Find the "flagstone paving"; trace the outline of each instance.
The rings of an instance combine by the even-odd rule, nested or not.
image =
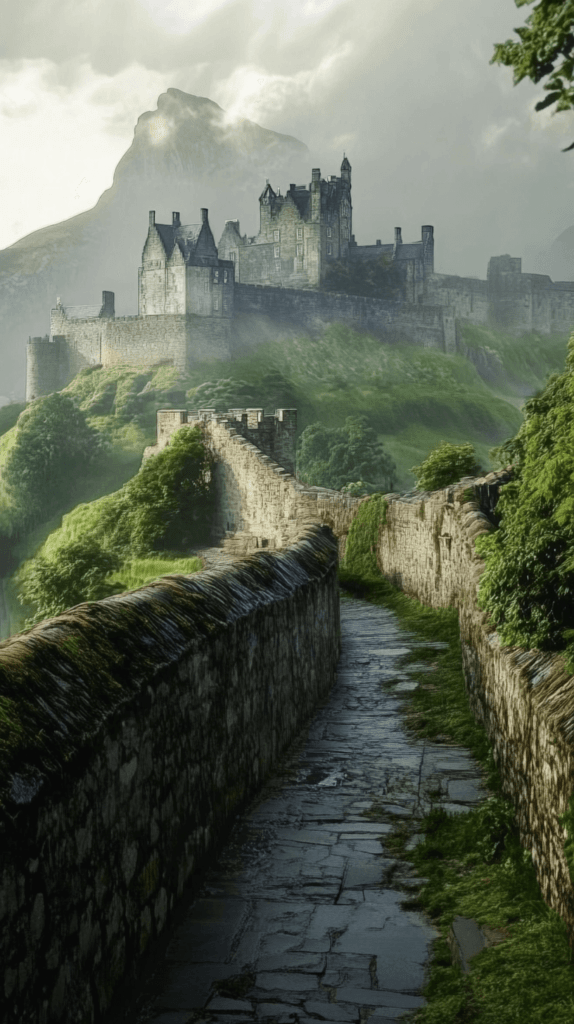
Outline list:
[[[195,900],[175,929],[136,1020],[156,1024],[267,1022],[281,1023],[399,1021],[425,1002],[421,994],[430,944],[437,932],[419,912],[401,906],[422,884],[409,864],[395,860],[384,846],[393,821],[402,818],[412,825],[411,845],[417,842],[416,822],[437,803],[456,813],[485,798],[479,765],[462,748],[415,739],[404,730],[401,694],[416,686],[402,660],[415,644],[391,611],[356,600],[341,601],[342,653],[336,682],[326,702],[317,710],[307,734],[296,744],[249,812],[238,822],[216,866],[208,874]],[[364,816],[374,803],[382,810],[382,824]]]

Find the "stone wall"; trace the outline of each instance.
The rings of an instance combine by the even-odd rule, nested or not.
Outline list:
[[[574,788],[574,732],[572,728],[572,709],[574,705],[574,678],[567,673],[562,656],[502,647],[495,630],[477,606],[477,587],[484,564],[473,548],[476,537],[492,528],[491,519],[499,486],[508,478],[503,474],[492,474],[480,481],[468,480],[448,489],[407,501],[390,495],[386,525],[379,530],[378,563],[382,573],[397,582],[406,593],[433,607],[453,607],[458,608],[466,685],[473,713],[485,725],[503,781],[504,790],[514,803],[523,845],[531,851],[542,893],[546,902],[564,918],[574,943],[574,892],[563,850],[565,833],[557,818],[565,811]],[[469,487],[475,496],[469,502]]]
[[[489,320],[489,302],[487,284],[485,280],[460,277],[452,275],[433,274],[425,280],[425,302],[437,305],[449,306],[454,312],[456,318],[469,321],[476,324],[487,324]]]
[[[239,284],[235,290],[235,308],[238,313],[261,315],[302,331],[311,332],[319,331],[331,323],[343,323],[357,331],[374,333],[389,341],[407,340],[415,344],[447,351],[452,350],[451,334],[454,329],[454,318],[452,313],[441,306],[403,304],[391,301],[325,292]]]
[[[1,745],[0,780],[0,960],[2,967],[0,1018],[4,1024],[43,1024],[59,1021],[86,1024],[102,1019],[122,978],[133,976],[139,958],[165,926],[175,902],[194,873],[212,856],[233,816],[256,789],[332,683],[339,652],[339,624],[335,542],[329,530],[316,526],[286,552],[261,554],[231,568],[184,577],[168,577],[138,591],[78,607],[0,645],[0,679],[6,714],[21,714],[22,729],[12,748]]]

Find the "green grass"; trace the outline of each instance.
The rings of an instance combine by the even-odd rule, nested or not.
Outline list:
[[[156,556],[148,558],[131,559],[126,561],[119,570],[108,577],[109,582],[124,584],[127,591],[140,588],[166,575],[188,575],[200,571],[203,566],[202,560],[197,557],[182,558],[176,555],[165,554],[165,557]]]
[[[442,937],[434,943],[428,983],[423,991],[428,1003],[413,1016],[418,1024],[564,1024],[574,1019],[574,970],[565,924],[542,900],[530,854],[521,847],[512,806],[502,794],[500,779],[484,729],[471,714],[464,685],[457,614],[454,610],[432,610],[397,590],[373,568],[372,555],[363,548],[362,574],[341,567],[340,581],[346,592],[392,609],[406,628],[425,640],[444,641],[449,647],[438,651],[416,646],[406,660],[419,663],[409,674],[422,685],[403,697],[406,726],[413,735],[433,739],[439,736],[452,744],[466,747],[482,766],[489,799],[468,813],[450,816],[438,807],[414,826],[400,823],[386,840],[393,856],[411,862],[426,881],[416,898],[407,898],[404,906],[425,911],[440,931]],[[506,940],[473,958],[468,976],[453,964],[446,937],[456,915],[473,918],[480,924],[503,930]],[[368,542],[383,514],[382,508],[363,523],[359,537]],[[424,833],[424,841],[408,853],[405,846],[413,830]],[[375,804],[368,816],[377,819],[380,814]]]

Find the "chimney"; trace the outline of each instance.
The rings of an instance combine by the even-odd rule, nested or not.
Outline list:
[[[395,246],[401,244],[402,244],[402,238],[401,227],[395,227],[394,230],[395,239],[394,242]]]
[[[155,211],[149,211],[149,225],[154,227],[155,223]]]
[[[319,182],[320,180],[320,174],[321,176],[320,168],[313,168],[312,171],[312,182]]]
[[[177,228],[181,226],[180,216],[179,212],[172,212],[172,227]]]
[[[207,224],[208,222],[208,209],[206,208],[201,208],[200,213],[201,211],[201,220],[202,224]]]

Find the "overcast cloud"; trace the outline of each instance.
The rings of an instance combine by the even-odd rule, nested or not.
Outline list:
[[[111,183],[114,167],[130,144],[138,115],[155,107],[158,95],[171,86],[216,100],[233,117],[246,117],[305,142],[325,175],[337,172],[345,149],[353,166],[354,229],[359,242],[392,241],[394,225],[401,225],[406,241],[419,237],[421,223],[435,224],[437,271],[485,276],[488,256],[507,252],[523,257],[526,270],[533,255],[574,222],[574,155],[559,152],[574,139],[574,116],[532,113],[542,90],[528,82],[513,88],[511,70],[488,65],[495,43],[508,38],[530,11],[509,0],[292,0],[288,5],[271,0],[30,0],[5,0],[0,58],[0,129],[3,155],[0,172],[4,214],[0,226],[0,248],[35,229],[89,208]]]

